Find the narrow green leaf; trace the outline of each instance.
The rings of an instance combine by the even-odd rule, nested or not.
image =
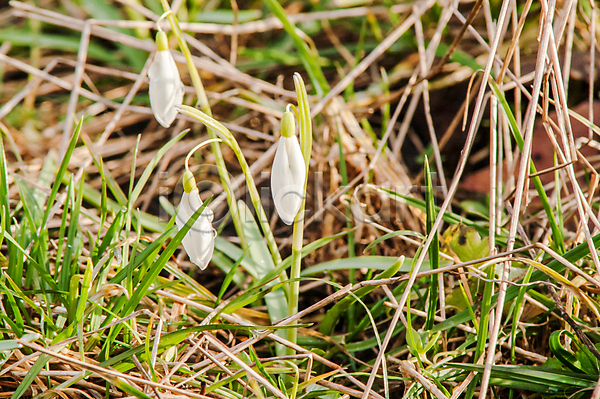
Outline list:
[[[196,14],[194,22],[200,22],[218,24],[233,24],[236,19],[232,10],[225,10],[219,9],[214,11],[204,10]],[[237,17],[238,18],[237,23],[243,23],[253,21],[259,19],[262,15],[261,10],[255,9],[249,10],[239,10]]]
[[[479,233],[483,236],[487,236],[488,232],[488,228],[487,225],[479,224],[459,215],[449,211],[446,211],[443,216],[443,220],[448,223],[454,225],[462,224],[471,227],[476,228]],[[378,190],[388,194],[396,200],[426,212],[426,206],[425,201],[403,195],[392,190],[381,187],[373,187]],[[501,246],[505,245],[507,238],[507,232],[502,233],[497,235],[496,239],[496,243]],[[435,205],[435,212],[439,213],[440,208]]]
[[[10,217],[9,195],[8,180],[8,175],[5,154],[2,137],[0,135],[0,213],[2,217],[0,221],[3,230],[10,231],[11,218]]]
[[[428,251],[431,270],[435,270],[439,268],[439,243],[438,232],[433,230],[433,225],[437,215],[435,208],[435,200],[431,175],[427,156],[425,156],[424,165],[424,174],[426,186],[426,219],[427,233],[434,236]],[[435,274],[431,276],[429,287],[429,292],[427,312],[426,322],[424,326],[425,330],[429,330],[433,327],[435,319],[434,319],[437,309],[438,295],[438,291],[442,275],[440,274]]]
[[[83,122],[83,119],[81,119],[78,124],[73,134],[57,173],[51,192],[46,203],[46,210],[44,214],[43,221],[44,221],[40,229],[44,229],[48,221],[49,215],[54,204],[55,199],[66,172],[67,168],[73,152],[76,146],[79,137]]]
[[[571,370],[575,372],[585,373],[581,366],[581,365],[576,356],[563,346],[561,342],[561,337],[563,334],[572,340],[577,340],[574,334],[568,331],[564,330],[560,330],[556,331],[553,331],[549,339],[549,347],[552,352],[561,363],[565,366]]]
[[[492,367],[490,384],[496,386],[501,386],[529,391],[538,392],[557,395],[562,397],[566,394],[571,394],[583,388],[593,388],[597,381],[599,375],[586,375],[586,374],[534,366],[529,366],[497,365]],[[483,365],[479,365],[459,363],[446,363],[446,367],[454,368],[469,371],[483,372]]]
[[[96,248],[92,257],[92,263],[96,265],[100,258],[105,255],[105,252],[112,243],[117,241],[120,233],[123,227],[123,213],[124,213],[121,209],[116,215],[111,224],[109,228],[105,234],[99,247]]]
[[[15,391],[11,397],[11,399],[18,399],[23,396],[39,373],[46,365],[51,358],[51,356],[46,354],[41,354],[39,357],[30,369]]]
[[[548,198],[540,178],[539,176],[533,176],[532,179],[533,183],[548,219],[552,231],[553,243],[560,255],[564,254],[565,251],[564,242],[562,231],[557,223]],[[490,79],[489,82],[493,92],[499,101],[508,119],[510,129],[521,152],[523,151],[524,142],[515,118],[509,105],[504,96],[504,94],[493,79]],[[532,175],[536,173],[536,169],[533,160],[530,160],[530,174]]]
[[[257,266],[257,276],[260,280],[276,268],[268,248],[250,210],[243,201],[239,201],[238,206],[239,212],[248,246],[250,255]],[[288,302],[283,289],[279,289],[264,296],[270,319],[273,324],[287,316]],[[282,351],[280,355],[285,354],[285,348],[278,345],[278,353]],[[285,332],[278,332],[279,335],[285,338]],[[275,284],[275,281],[266,286],[266,288]]]
[[[79,323],[83,323],[83,318],[86,305],[92,280],[92,274],[94,266],[90,259],[88,258],[85,271],[83,276],[80,294],[78,300],[74,322]]]
[[[470,317],[469,313],[466,309],[455,315],[443,322],[436,324],[433,328],[432,332],[443,331],[468,321]],[[572,263],[575,263],[589,254],[588,242],[585,242],[565,253],[563,256],[566,260]],[[555,259],[549,262],[546,266],[558,273],[563,273],[566,267],[559,261]],[[512,285],[507,288],[506,295],[506,302],[510,301],[518,295],[520,287],[518,286]],[[537,269],[531,276],[531,282],[546,280],[548,276],[543,272]],[[600,245],[600,234],[593,237],[593,243],[596,250]],[[530,285],[525,287],[528,292],[534,286]],[[492,303],[497,299],[497,294],[492,297]],[[521,279],[518,283],[522,283]]]
[[[134,204],[141,193],[147,181],[151,175],[154,169],[160,160],[169,149],[189,132],[189,129],[186,129],[178,135],[172,139],[160,148],[146,167],[144,171],[140,177],[131,194],[129,201],[132,204]]]
[[[70,36],[54,34],[48,32],[44,32],[40,35],[35,34],[25,29],[8,28],[0,30],[0,42],[8,42],[16,46],[24,46],[31,47],[35,46],[47,49],[55,49],[63,51],[78,52],[80,40],[80,36]],[[88,49],[88,58],[112,64],[116,63],[118,60],[114,52],[96,43],[90,42]]]
[[[519,320],[523,310],[524,297],[526,290],[526,286],[530,281],[534,268],[530,265],[523,280],[524,286],[520,287],[517,298],[514,303],[514,313],[512,321],[511,332],[511,361],[514,363],[516,359],[516,336]]]
[[[234,277],[238,269],[238,267],[245,256],[248,252],[248,249],[246,249],[243,254],[236,262],[231,268],[225,277],[220,289],[219,294],[218,292],[216,303],[220,303],[222,297],[225,293],[230,284]]]
[[[105,186],[107,185],[114,197],[116,199],[120,206],[124,206],[127,202],[127,198],[119,185],[116,181],[112,176],[101,158],[97,158],[94,149],[94,145],[83,136],[84,143],[88,148],[93,161],[99,172],[101,176],[103,185],[103,190],[105,190]],[[105,197],[102,197],[98,203],[99,207],[106,207]]]
[[[289,21],[282,6],[278,1],[272,0],[266,0],[266,4],[273,13],[282,23],[285,30],[291,37],[301,58],[303,64],[307,71],[318,96],[323,97],[329,89],[329,86],[325,77],[317,61],[318,55],[314,54],[309,48],[306,42],[298,35],[296,26]]]
[[[300,276],[309,276],[325,272],[328,272],[338,270],[344,270],[361,269],[365,268],[371,270],[386,270],[390,267],[397,261],[397,257],[387,256],[380,256],[374,255],[372,256],[363,256],[359,257],[338,259],[321,263],[303,270]],[[399,271],[404,272],[410,272],[412,262],[412,258],[405,258],[403,263],[400,266]],[[430,270],[430,266],[429,261],[424,261],[420,271],[425,271]],[[444,261],[440,263],[443,266],[449,265],[450,261]]]
[[[254,347],[250,345],[249,352],[249,356],[253,363],[254,362],[260,373],[274,386],[276,386],[276,382],[272,379],[271,374],[267,372],[263,364],[261,363],[259,358],[255,351]]]
[[[119,378],[107,375],[103,377],[117,388],[129,394],[141,399],[153,399],[152,397],[139,390],[138,389]]]
[[[363,253],[367,253],[380,243],[394,237],[402,236],[415,237],[425,241],[425,236],[420,233],[408,230],[400,230],[398,231],[391,232],[379,237],[368,245],[363,251]]]
[[[202,205],[190,218],[186,224],[175,236],[163,251],[157,260],[153,261],[150,268],[141,279],[130,297],[123,306],[121,314],[128,314],[134,311],[141,301],[143,297],[147,295],[150,287],[155,281],[161,271],[167,262],[178,247],[185,236],[212,198],[211,196]],[[122,329],[123,325],[121,324],[113,329],[109,338],[107,338],[106,343],[112,342],[118,333]],[[163,235],[165,239],[171,234],[171,231],[166,231]],[[142,254],[137,257],[142,263]],[[125,267],[115,278],[119,276],[126,269]],[[121,279],[125,277],[126,271],[121,277]],[[173,223],[173,217],[170,223]],[[175,229],[173,226],[171,229]]]
[[[351,305],[361,298],[368,294],[377,288],[376,286],[369,286],[360,288],[354,292],[354,295],[347,296],[334,305],[332,309],[327,312],[318,331],[326,336],[330,336],[333,334],[335,326],[340,317],[347,309]],[[399,270],[405,259],[402,255],[386,270],[375,277],[374,280],[393,277]]]

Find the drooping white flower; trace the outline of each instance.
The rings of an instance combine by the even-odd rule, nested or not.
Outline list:
[[[203,270],[207,267],[213,255],[215,239],[215,231],[212,226],[212,221],[214,217],[213,211],[206,207],[198,217],[195,223],[191,227],[182,241],[184,248],[191,261]],[[203,204],[196,186],[194,178],[190,171],[186,171],[183,180],[184,192],[181,199],[178,212],[176,216],[176,223],[178,228],[182,229],[191,217]]]
[[[157,51],[153,61],[148,70],[149,84],[149,92],[151,108],[156,119],[163,127],[169,127],[174,120],[177,114],[176,105],[181,105],[183,101],[184,87],[180,78],[179,72],[171,54],[169,48],[166,33],[161,30],[157,34],[156,40],[157,44]]]
[[[304,195],[304,188],[306,177],[306,167],[298,139],[295,134],[295,122],[292,112],[286,111],[282,119],[281,128],[281,135],[273,162],[271,174],[271,189],[276,209],[283,222],[289,225],[292,224],[301,206]]]

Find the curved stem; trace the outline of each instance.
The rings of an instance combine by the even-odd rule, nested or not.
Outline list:
[[[177,20],[171,11],[169,6],[166,0],[160,0],[165,12],[161,18],[166,16],[170,23],[173,32],[178,42],[181,51],[185,57],[190,76],[198,98],[198,103],[205,114],[212,115],[209,103],[200,77],[197,69],[194,64],[190,50],[185,41]],[[215,161],[223,188],[227,195],[227,201],[232,220],[243,249],[247,248],[247,243],[243,229],[235,196],[231,187],[229,176],[220,147],[216,142],[212,142],[212,151],[216,159]],[[215,139],[216,135],[213,130],[207,129],[210,138]]]
[[[248,164],[239,145],[229,130],[224,126],[209,115],[195,108],[185,105],[175,107],[179,110],[178,111],[203,123],[220,135],[224,142],[234,151],[246,180],[248,192],[255,210],[262,230],[265,237],[274,262],[276,266],[280,264],[282,260],[276,243],[263,207],[260,198],[256,185],[254,181]]]
[[[190,150],[186,156],[184,164],[185,166],[185,170],[189,172],[189,160],[191,156],[196,151],[206,145],[211,143],[218,142],[222,142],[222,140],[218,138],[213,138],[215,139],[210,139],[203,142],[197,145],[191,150]]]
[[[203,85],[196,67],[193,62],[192,56],[188,46],[183,37],[183,34],[180,28],[177,20],[175,16],[171,11],[170,7],[166,0],[161,0],[161,3],[165,12],[161,18],[162,19],[166,16],[171,26],[173,33],[177,39],[181,51],[185,57],[192,82],[198,97],[198,101],[203,110],[210,110],[209,104]]]

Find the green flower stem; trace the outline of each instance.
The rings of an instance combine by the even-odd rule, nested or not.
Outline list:
[[[193,62],[191,53],[185,41],[177,20],[172,12],[166,0],[160,0],[169,21],[174,35],[176,37],[181,51],[185,57],[190,76],[198,98],[198,103],[203,112],[210,116],[212,115],[209,103],[200,77],[198,71]],[[247,243],[243,229],[236,200],[232,189],[231,184],[223,156],[218,143],[214,141],[211,145],[212,153],[215,155],[217,167],[221,182],[227,195],[227,200],[232,220],[243,249],[247,248]],[[207,129],[210,139],[214,139],[218,136],[211,128]]]
[[[265,237],[274,262],[276,266],[280,264],[282,260],[276,243],[261,202],[259,194],[254,181],[248,164],[239,145],[230,131],[224,126],[209,115],[195,108],[185,105],[177,107],[178,111],[201,122],[221,136],[224,142],[234,151],[246,179],[247,187],[253,205],[258,217],[261,228]],[[284,272],[281,278],[287,279]]]
[[[290,293],[288,303],[288,314],[291,315],[298,313],[299,282],[301,267],[301,254],[303,243],[305,197],[303,197],[299,211],[295,218],[293,230],[293,237],[290,279],[292,280],[290,288]],[[310,116],[310,112],[306,89],[303,80],[297,72],[294,76],[294,82],[298,99],[298,115],[300,135],[300,142],[306,168],[306,179],[304,185],[304,193],[306,193],[308,178],[308,173],[312,148],[312,128]],[[296,344],[297,338],[297,328],[289,328],[287,336],[288,341]],[[295,352],[293,349],[288,347],[287,354],[292,356]]]
[[[209,103],[203,85],[196,67],[193,62],[191,53],[187,44],[183,38],[183,34],[180,28],[177,20],[175,16],[171,11],[170,7],[166,0],[161,0],[162,6],[170,23],[173,33],[177,39],[181,51],[185,57],[192,82],[198,97],[198,101],[202,110],[210,115],[211,115]]]

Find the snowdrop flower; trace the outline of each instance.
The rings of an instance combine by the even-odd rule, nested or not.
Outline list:
[[[292,113],[288,109],[284,114],[281,124],[281,134],[272,167],[271,176],[271,189],[276,209],[283,222],[289,225],[293,223],[294,219],[298,212],[302,203],[304,196],[304,189],[306,177],[306,167],[299,143],[295,133],[295,121]]]
[[[157,49],[154,59],[148,70],[149,84],[149,92],[151,107],[156,120],[164,127],[169,127],[174,120],[177,114],[176,105],[182,105],[184,89],[177,67],[169,50],[166,32],[159,30],[156,37]]]
[[[191,261],[203,270],[208,266],[213,254],[215,237],[216,233],[212,226],[212,222],[214,214],[207,206],[199,216],[182,241],[185,250]],[[192,173],[187,169],[183,178],[184,190],[176,217],[177,228],[182,229],[191,217],[203,204]]]

